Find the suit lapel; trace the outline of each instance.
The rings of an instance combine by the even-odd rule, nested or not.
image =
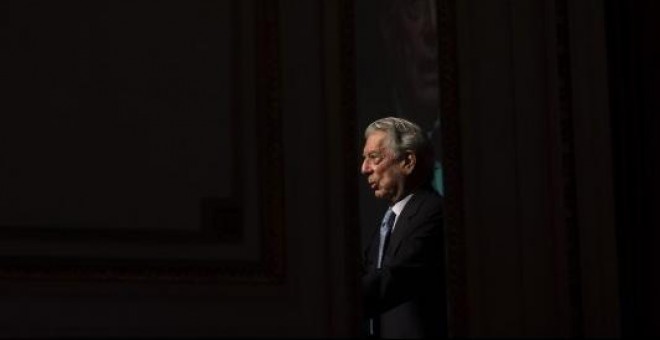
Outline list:
[[[392,233],[390,236],[389,244],[385,253],[394,254],[398,248],[402,240],[406,238],[404,237],[411,232],[413,225],[410,220],[416,215],[424,198],[425,192],[423,191],[419,191],[414,194],[406,205],[401,213],[401,215],[397,220]]]

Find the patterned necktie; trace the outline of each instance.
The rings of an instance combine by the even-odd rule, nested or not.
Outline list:
[[[380,239],[378,257],[377,268],[382,268],[382,262],[384,250],[394,223],[395,217],[396,219],[396,215],[390,207],[387,211],[382,221],[380,229]]]

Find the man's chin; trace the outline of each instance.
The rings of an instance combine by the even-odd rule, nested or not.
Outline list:
[[[375,191],[374,194],[375,197],[379,199],[387,199],[387,196],[385,192],[379,191]]]

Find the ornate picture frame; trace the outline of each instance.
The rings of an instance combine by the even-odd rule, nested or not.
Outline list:
[[[0,258],[0,278],[7,280],[67,281],[158,282],[182,283],[189,282],[272,285],[277,285],[285,278],[283,170],[282,137],[281,133],[278,1],[255,0],[251,1],[229,0],[230,13],[210,13],[232,21],[232,35],[228,46],[217,47],[231,51],[231,65],[227,65],[233,85],[229,92],[231,112],[218,112],[219,115],[231,115],[232,125],[225,128],[240,146],[244,131],[251,131],[255,138],[254,143],[242,148],[255,146],[256,150],[233,147],[231,158],[231,178],[223,178],[232,189],[227,197],[199,197],[200,224],[193,229],[141,228],[123,228],[117,225],[93,227],[59,224],[0,225],[0,237],[6,246]],[[258,207],[256,220],[258,225],[246,226],[246,216],[254,211],[245,205],[246,194],[252,196]],[[256,154],[255,179],[242,169],[246,163],[245,154]],[[183,257],[186,251],[204,246],[213,256]],[[256,192],[246,192],[243,186],[248,180],[255,183]],[[3,191],[3,201],[12,203],[12,191]],[[255,246],[245,246],[248,230]],[[213,255],[214,248],[230,250]],[[131,253],[154,254],[150,256],[132,256]],[[19,163],[13,167],[20,172],[23,165]],[[49,28],[36,27],[35,32]],[[233,252],[244,254],[224,256]],[[132,253],[124,250],[128,248],[133,249]],[[246,115],[255,118],[245,120]]]

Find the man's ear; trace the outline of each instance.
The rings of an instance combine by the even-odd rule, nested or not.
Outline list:
[[[417,158],[416,154],[410,151],[405,151],[401,160],[401,164],[403,172],[408,175],[411,174],[415,167],[417,163]]]

